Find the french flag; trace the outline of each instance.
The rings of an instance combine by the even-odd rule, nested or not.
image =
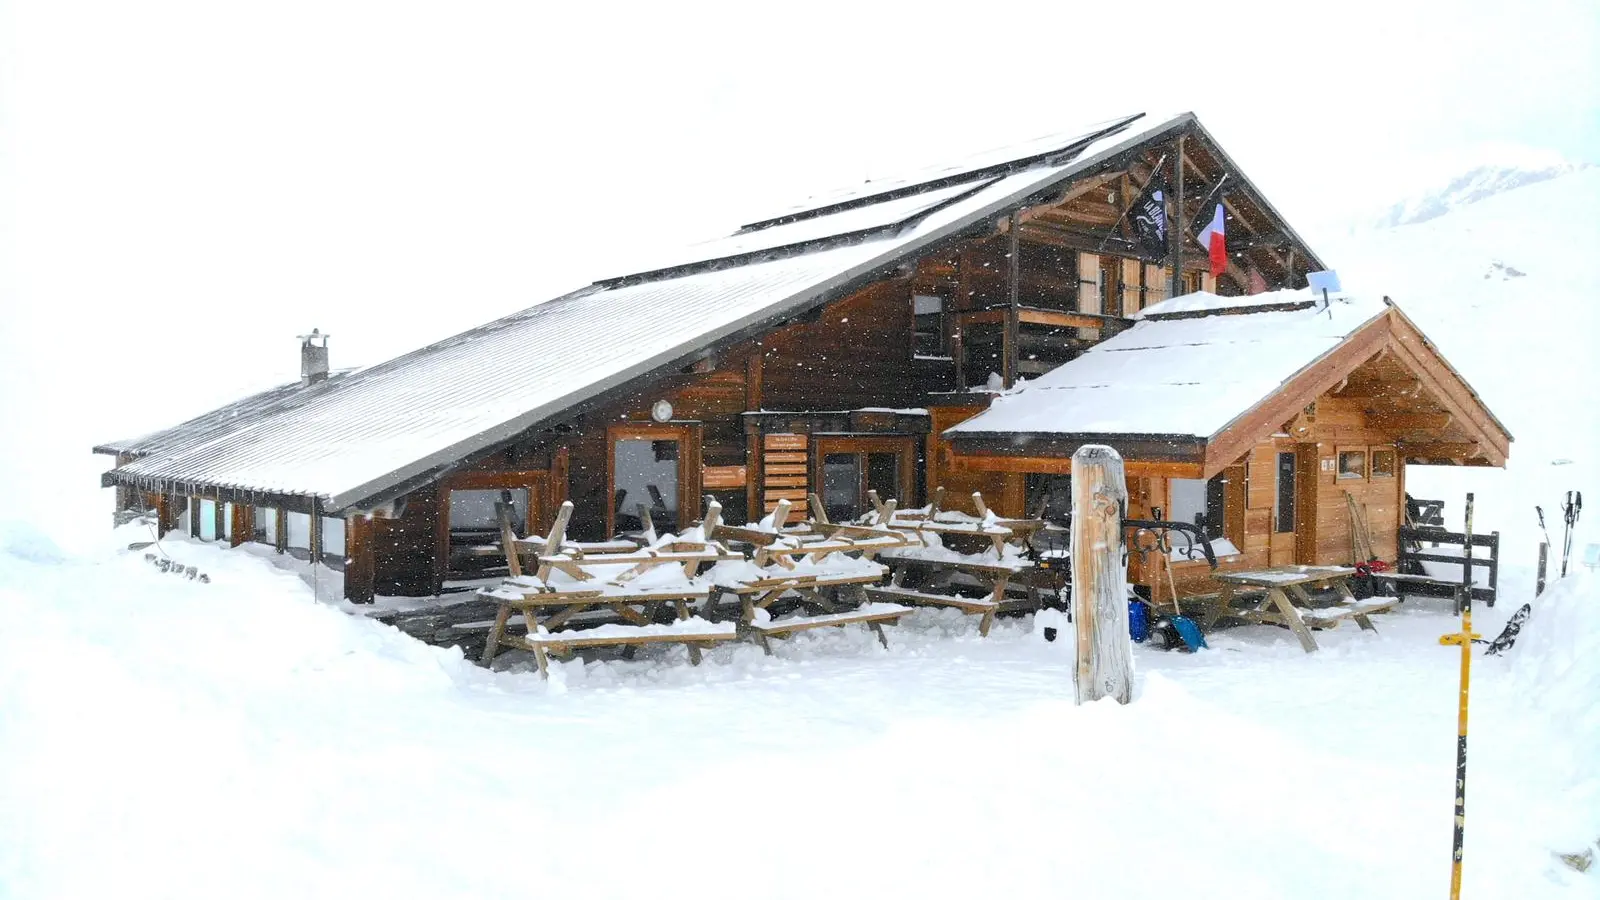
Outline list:
[[[1196,236],[1197,241],[1208,250],[1212,277],[1222,276],[1226,268],[1227,260],[1224,229],[1225,223],[1223,204],[1218,203],[1213,218]]]

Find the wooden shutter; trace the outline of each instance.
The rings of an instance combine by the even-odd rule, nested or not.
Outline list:
[[[1169,294],[1169,270],[1165,267],[1147,264],[1143,268],[1144,285],[1141,309],[1151,306],[1168,298]]]
[[[1100,292],[1100,258],[1097,254],[1078,253],[1079,282],[1078,286],[1077,311],[1086,313],[1103,314]],[[1099,328],[1078,328],[1078,334],[1080,338],[1092,340],[1099,337]]]
[[[1119,315],[1126,317],[1138,311],[1141,307],[1142,265],[1137,259],[1124,259],[1120,262],[1122,267]]]

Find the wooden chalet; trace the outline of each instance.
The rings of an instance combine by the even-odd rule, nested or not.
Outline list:
[[[911,508],[941,485],[952,500],[980,490],[998,514],[1017,517],[1060,502],[1071,450],[1089,438],[1121,449],[1140,510],[1206,517],[1246,555],[1269,560],[1339,561],[1347,489],[1357,493],[1391,556],[1407,461],[1503,464],[1509,437],[1423,337],[1390,305],[1335,313],[1341,332],[1279,354],[1280,381],[1252,387],[1245,410],[1200,435],[1145,422],[1118,432],[1034,423],[1012,412],[1071,393],[1046,384],[1170,324],[1308,314],[1309,295],[1290,295],[1245,315],[1217,315],[1230,298],[1301,288],[1322,264],[1191,113],[1163,119],[1134,116],[987,155],[927,175],[874,183],[764,219],[645,271],[622,274],[364,370],[329,379],[325,344],[308,337],[303,380],[151,435],[95,447],[118,461],[103,477],[125,507],[156,509],[161,527],[237,545],[252,540],[342,569],[347,598],[435,595],[503,567],[493,502],[511,491],[519,532],[543,533],[563,500],[573,502],[572,537],[594,541],[638,526],[642,507],[661,531],[685,528],[713,496],[733,523],[816,491],[832,515],[859,513],[871,488]],[[1135,237],[1128,211],[1154,173],[1168,182],[1171,252],[1152,256]],[[1228,213],[1228,271],[1215,280],[1189,226],[1219,200]],[[1173,296],[1194,294],[1206,308],[1140,317]],[[1135,382],[1160,353],[1122,371]],[[1184,405],[1151,395],[1144,398],[1168,411]]]

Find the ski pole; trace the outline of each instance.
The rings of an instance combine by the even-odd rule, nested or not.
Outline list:
[[[1441,636],[1440,643],[1446,645],[1458,644],[1461,648],[1461,659],[1458,708],[1458,733],[1456,775],[1456,788],[1451,889],[1450,900],[1459,900],[1462,876],[1462,863],[1464,836],[1465,790],[1467,761],[1468,706],[1472,641],[1481,636],[1472,633],[1471,610],[1473,595],[1472,560],[1472,529],[1474,494],[1467,493],[1465,510],[1465,555],[1463,559],[1463,574],[1458,605],[1461,613],[1461,632]]]
[[[1562,507],[1564,526],[1561,577],[1565,578],[1570,553],[1572,538],[1572,533],[1581,512],[1582,500],[1581,492],[1568,491],[1566,499]]]
[[[1541,506],[1536,505],[1535,508],[1541,530],[1544,534],[1546,544],[1552,544],[1547,530],[1544,515]]]

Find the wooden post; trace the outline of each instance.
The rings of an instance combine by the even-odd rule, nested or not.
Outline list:
[[[1109,696],[1124,704],[1131,702],[1132,674],[1131,643],[1129,631],[1126,571],[1123,559],[1123,518],[1127,497],[1123,460],[1113,448],[1102,445],[1083,445],[1072,457],[1072,501],[1071,563],[1073,608],[1077,637],[1076,702],[1080,704]]]
[[[345,598],[353,603],[370,603],[374,601],[375,588],[374,535],[376,524],[372,518],[360,515],[346,517],[347,543],[347,558],[344,572]]]
[[[1184,205],[1184,136],[1179,134],[1175,156],[1175,194],[1174,213],[1168,221],[1169,240],[1170,272],[1168,298],[1179,296],[1182,292],[1182,261],[1184,246],[1184,239],[1188,221]]]
[[[1006,286],[1008,303],[1002,338],[1002,373],[1004,386],[1008,389],[1014,385],[1018,373],[1020,316],[1019,303],[1020,257],[1019,233],[1021,225],[1020,210],[1012,210],[1009,220],[1007,250],[1008,261]]]

